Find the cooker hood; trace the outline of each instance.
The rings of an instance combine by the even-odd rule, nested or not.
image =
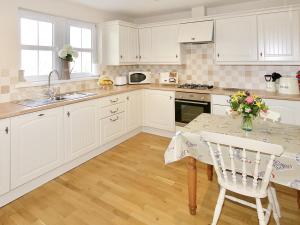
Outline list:
[[[213,40],[214,23],[212,19],[207,21],[191,22],[180,24],[178,42],[181,43],[205,43],[212,42]]]

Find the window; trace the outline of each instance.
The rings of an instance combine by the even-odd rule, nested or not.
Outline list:
[[[73,66],[71,77],[86,76],[92,76],[92,66],[96,61],[96,45],[95,40],[96,32],[95,25],[53,16],[33,12],[25,10],[20,10],[20,21],[21,67],[23,69],[26,80],[38,81],[47,79],[47,77],[51,70],[56,69],[61,72],[62,68],[62,61],[57,55],[58,51],[63,48],[64,45],[69,44],[76,50],[78,51],[78,57],[73,64]]]

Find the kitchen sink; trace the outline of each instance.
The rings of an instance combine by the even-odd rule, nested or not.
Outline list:
[[[73,100],[80,99],[96,95],[95,93],[85,92],[75,92],[73,93],[69,93],[57,96],[53,99],[47,98],[43,99],[39,99],[35,100],[30,99],[19,101],[16,102],[16,104],[25,106],[33,108],[56,103],[63,101]]]

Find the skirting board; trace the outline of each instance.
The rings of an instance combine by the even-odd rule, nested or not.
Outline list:
[[[155,128],[147,127],[146,126],[142,128],[142,130],[143,132],[152,134],[165,137],[171,138],[177,133],[174,131],[168,131]]]
[[[0,207],[1,207],[24,195],[29,192],[46,183],[65,173],[78,166],[93,158],[110,149],[119,144],[136,135],[142,131],[142,128],[139,128],[126,134],[117,139],[90,152],[78,158],[59,167],[33,180],[16,188],[5,194],[0,197]]]

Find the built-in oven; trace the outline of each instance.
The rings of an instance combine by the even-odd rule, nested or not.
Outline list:
[[[176,126],[184,126],[190,122],[198,116],[203,113],[211,113],[211,99],[209,94],[192,93],[184,92],[176,92],[175,97],[175,116]]]

